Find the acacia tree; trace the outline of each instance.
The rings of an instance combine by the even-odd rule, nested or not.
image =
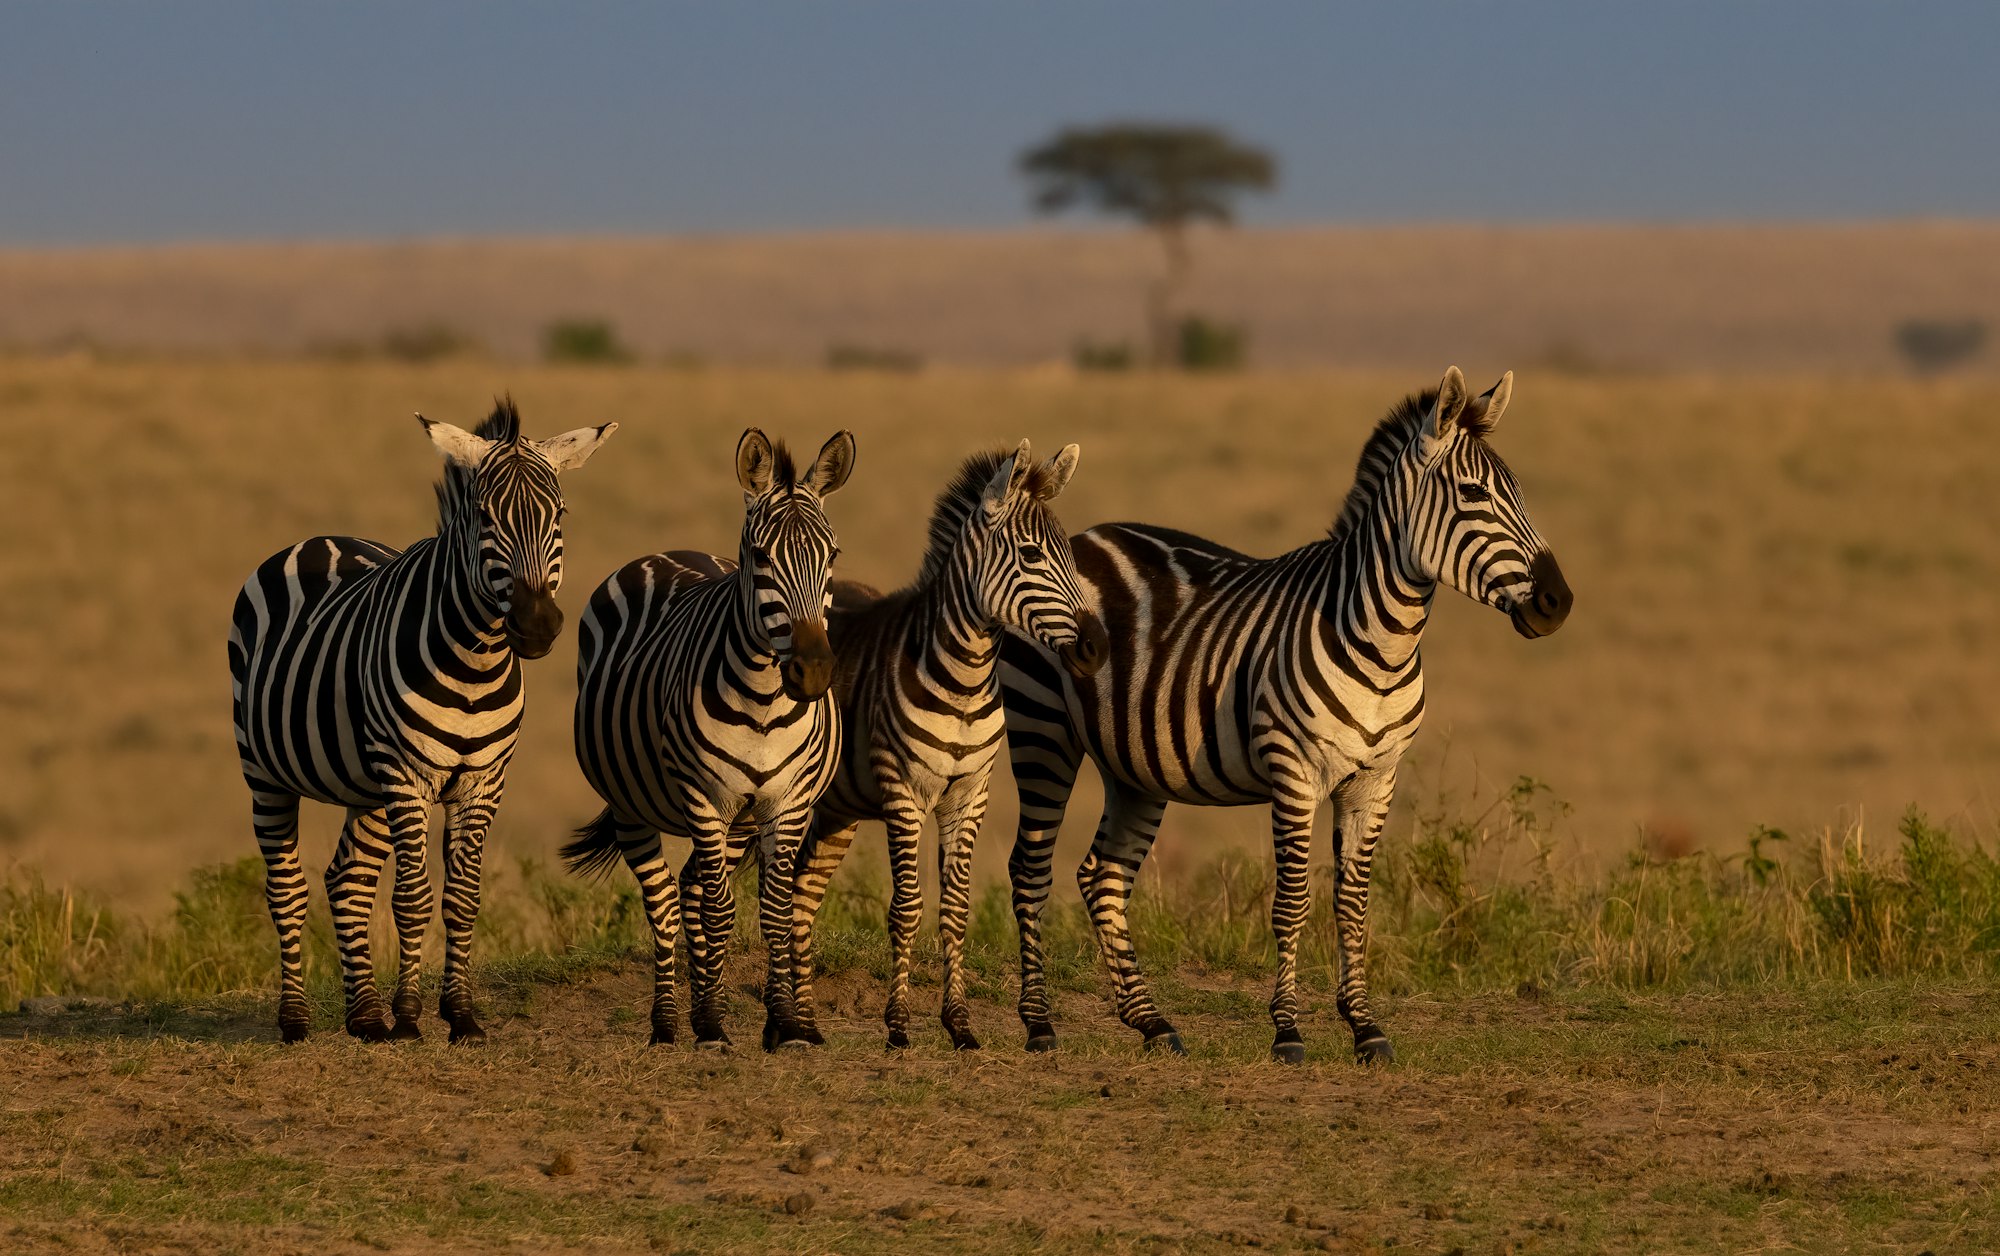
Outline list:
[[[1030,182],[1035,208],[1052,214],[1079,205],[1134,219],[1159,236],[1165,253],[1166,270],[1149,291],[1147,311],[1153,363],[1163,366],[1174,361],[1174,311],[1189,271],[1188,229],[1197,222],[1232,224],[1236,197],[1246,191],[1265,191],[1276,185],[1277,163],[1268,151],[1239,142],[1221,130],[1207,127],[1117,124],[1096,128],[1069,128],[1022,154],[1017,165]]]

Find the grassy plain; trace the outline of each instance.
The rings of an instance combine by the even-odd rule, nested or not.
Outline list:
[[[673,546],[733,550],[741,510],[728,465],[736,434],[749,423],[813,446],[838,426],[859,434],[858,473],[832,505],[850,575],[891,587],[913,572],[930,499],[969,448],[1030,436],[1041,449],[1079,440],[1085,459],[1059,510],[1070,526],[1137,518],[1197,530],[1254,553],[1274,553],[1316,537],[1336,512],[1364,434],[1391,403],[1438,372],[1262,374],[1220,379],[1077,379],[976,372],[898,376],[513,367],[0,360],[0,493],[16,524],[0,560],[0,764],[0,857],[38,866],[51,878],[157,908],[192,867],[249,852],[247,809],[230,737],[224,643],[230,599],[253,564],[291,540],[328,531],[406,543],[432,527],[435,460],[409,412],[470,422],[508,387],[537,434],[615,418],[622,430],[569,484],[567,608],[573,616],[596,580],[628,557]],[[1575,808],[1556,840],[1585,859],[1623,853],[1645,829],[1669,847],[1734,850],[1755,824],[1806,832],[1859,816],[1881,833],[1910,802],[1972,831],[1991,823],[2000,677],[2000,526],[1990,500],[2000,469],[1985,386],[1975,381],[1558,375],[1525,371],[1497,440],[1578,595],[1575,615],[1555,638],[1523,643],[1499,617],[1445,593],[1425,643],[1430,713],[1402,785],[1405,799],[1460,802],[1532,775]],[[546,854],[596,807],[569,753],[573,634],[531,672],[528,722],[494,840],[500,857]],[[1196,867],[1219,847],[1265,849],[1265,820],[1252,810],[1171,812],[1156,856],[1167,869]],[[996,874],[1012,832],[1012,789],[1001,780],[977,872]],[[322,857],[337,826],[330,809],[307,808],[309,856]],[[1071,808],[1065,860],[1095,825],[1087,789]],[[1462,363],[1483,379],[1505,364]]]
[[[860,436],[856,479],[832,505],[851,575],[889,586],[914,569],[929,499],[967,448],[1021,438],[1086,449],[1060,513],[1072,525],[1140,517],[1269,554],[1315,537],[1335,512],[1364,434],[1389,404],[1439,372],[1308,372],[1193,380],[960,371],[857,373],[81,359],[0,361],[0,494],[17,522],[0,554],[0,860],[1,998],[59,996],[0,1022],[0,1234],[9,1248],[96,1251],[626,1250],[1429,1251],[1988,1250],[2000,1245],[1994,980],[2000,889],[1993,862],[1893,832],[1907,803],[1990,845],[2000,683],[2000,529],[1989,506],[2000,463],[1979,381],[1522,372],[1499,445],[1579,596],[1562,634],[1525,644],[1498,617],[1445,595],[1426,645],[1431,714],[1405,778],[1378,900],[1376,976],[1403,1062],[1384,1074],[1355,1072],[1330,1006],[1324,921],[1306,958],[1312,1060],[1298,1073],[1266,1064],[1268,846],[1255,810],[1169,813],[1139,941],[1195,1056],[1145,1061],[1112,1021],[1072,894],[1059,886],[1055,942],[1066,1049],[1052,1060],[1018,1052],[1000,872],[1014,813],[1004,778],[980,852],[975,1021],[991,1050],[954,1059],[929,1037],[901,1058],[879,1054],[879,868],[866,841],[840,881],[845,924],[822,947],[833,1048],[801,1059],[643,1051],[644,978],[628,895],[547,875],[548,853],[594,806],[568,754],[569,643],[531,671],[529,723],[494,838],[481,991],[498,1030],[487,1052],[359,1048],[331,1032],[336,991],[319,902],[310,962],[323,1032],[297,1051],[271,1042],[270,951],[250,839],[228,724],[224,628],[237,583],[263,555],[316,531],[408,541],[430,528],[435,461],[408,412],[469,422],[510,387],[535,434],[616,418],[619,436],[570,482],[568,610],[619,560],[666,546],[732,547],[740,508],[727,464],[746,423],[813,445],[842,425]],[[1776,869],[1741,856],[1757,825],[1788,829]],[[1073,863],[1096,818],[1090,790],[1072,808],[1062,858]],[[307,808],[308,858],[324,859],[336,817]],[[735,1011],[739,1041],[757,1026],[747,993]],[[1462,361],[1485,378],[1514,362]]]

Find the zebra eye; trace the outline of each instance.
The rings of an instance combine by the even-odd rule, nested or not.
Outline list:
[[[1038,564],[1044,561],[1045,557],[1044,551],[1038,546],[1030,543],[1019,546],[1019,555],[1024,562],[1031,564]]]
[[[1482,502],[1490,500],[1490,492],[1482,483],[1468,481],[1461,484],[1460,490],[1465,500],[1473,502]]]

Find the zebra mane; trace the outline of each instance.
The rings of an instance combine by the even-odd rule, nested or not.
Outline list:
[[[443,475],[435,489],[439,507],[439,526],[441,533],[456,524],[469,522],[476,507],[477,473],[447,460]],[[473,431],[473,435],[487,440],[510,444],[521,440],[520,417],[510,394],[495,399],[494,409]]]
[[[927,587],[944,568],[971,512],[979,506],[986,486],[1014,452],[1009,449],[994,449],[976,452],[968,457],[936,500],[929,525],[929,538],[918,576],[913,587]],[[1040,500],[1054,487],[1053,477],[1044,464],[1038,463],[1030,470],[1023,490]]]
[[[772,476],[771,487],[773,491],[788,491],[798,486],[799,479],[793,454],[782,438],[772,442]]]
[[[1437,389],[1432,388],[1407,397],[1379,422],[1365,444],[1358,459],[1353,484],[1336,519],[1327,531],[1330,538],[1339,539],[1347,535],[1373,505],[1388,470],[1416,436],[1425,417],[1437,402]]]

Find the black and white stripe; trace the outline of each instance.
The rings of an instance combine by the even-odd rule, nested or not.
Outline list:
[[[833,771],[841,733],[838,712],[826,699],[834,662],[824,623],[831,566],[838,549],[822,500],[846,482],[856,458],[852,434],[837,433],[802,475],[786,450],[752,428],[738,442],[737,471],[747,507],[737,563],[683,550],[635,560],[612,575],[592,596],[579,630],[579,688],[574,726],[578,764],[607,807],[562,850],[573,871],[604,872],[622,856],[637,879],[656,945],[652,1042],[676,1040],[675,951],[685,898],[693,993],[692,1023],[698,1045],[725,1046],[722,968],[735,911],[731,874],[755,837],[761,865],[760,922],[769,947],[767,1046],[804,1037],[789,1011],[792,862]],[[663,848],[662,833],[691,838],[692,852],[678,884]]]
[[[1437,390],[1404,402],[1377,427],[1361,455],[1354,486],[1328,538],[1270,560],[1255,559],[1169,528],[1124,524],[1096,527],[1074,539],[1077,571],[1113,642],[1108,663],[1092,678],[1070,677],[1047,652],[1011,639],[1003,650],[1002,673],[1011,758],[1020,793],[1021,823],[1009,870],[1021,940],[1021,1014],[1033,1050],[1055,1045],[1038,931],[1057,831],[1083,755],[1094,759],[1105,779],[1106,809],[1077,878],[1115,984],[1118,1015],[1153,1044],[1179,1050],[1178,1034],[1157,1008],[1136,962],[1125,914],[1132,887],[1169,803],[1270,806],[1277,863],[1273,916],[1280,965],[1271,1007],[1277,1059],[1294,1062],[1305,1055],[1297,1025],[1296,954],[1310,905],[1307,871],[1312,819],[1323,799],[1335,806],[1336,916],[1342,965],[1337,1003],[1364,1061],[1393,1055],[1368,1006],[1364,964],[1366,905],[1371,858],[1391,799],[1397,765],[1425,708],[1419,642],[1440,582],[1508,614],[1524,637],[1553,633],[1568,613],[1572,597],[1556,563],[1528,520],[1515,479],[1486,441],[1510,398],[1512,374],[1474,400],[1454,367]]]
[[[1025,440],[1011,453],[982,453],[969,458],[935,505],[924,564],[911,587],[885,597],[846,581],[836,588],[829,626],[836,662],[834,685],[845,735],[839,771],[815,813],[813,831],[797,862],[792,950],[796,1011],[810,1041],[819,1041],[812,995],[811,928],[827,886],[863,819],[886,824],[894,891],[888,914],[893,976],[885,1016],[890,1047],[908,1046],[911,949],[922,911],[917,847],[924,817],[935,814],[939,833],[940,933],[945,965],[941,1019],[958,1049],[978,1048],[969,1023],[962,958],[970,904],[970,863],[1004,726],[996,673],[1001,639],[1010,629],[1038,642],[1078,675],[1089,675],[1103,659],[1103,629],[1082,602],[1067,536],[1048,504],[1065,488],[1080,455],[1074,443],[1038,467]]]
[[[561,629],[553,595],[561,581],[563,504],[557,473],[582,464],[617,425],[580,429],[547,441],[522,439],[513,402],[504,399],[474,433],[419,418],[447,462],[439,497],[439,531],[404,551],[352,537],[314,537],[260,564],[235,600],[229,646],[236,737],[267,873],[267,897],[279,937],[281,968],[279,1023],[286,1042],[302,1039],[308,1028],[300,945],[309,894],[296,847],[301,798],[347,807],[348,817],[325,879],[341,956],[348,1033],[368,1039],[417,1036],[419,970],[424,935],[433,907],[426,863],[427,807],[442,802],[446,818],[446,967],[441,1010],[455,1042],[483,1037],[474,1017],[468,969],[484,839],[498,804],[524,707],[519,658],[546,655]],[[392,850],[398,858],[394,908],[402,955],[391,1024],[376,990],[368,934],[381,869]]]

